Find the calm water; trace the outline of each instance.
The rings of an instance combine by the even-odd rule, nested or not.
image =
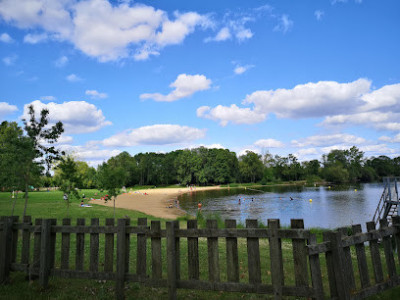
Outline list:
[[[379,183],[357,185],[356,187],[333,188],[323,187],[269,187],[257,188],[257,191],[246,189],[240,189],[236,188],[190,193],[182,195],[179,199],[181,208],[194,216],[197,212],[197,204],[199,200],[202,204],[202,210],[205,215],[217,213],[224,219],[235,219],[245,225],[245,219],[257,219],[265,224],[269,218],[279,218],[282,225],[290,225],[290,219],[304,219],[305,227],[312,227],[335,228],[355,224],[361,224],[365,230],[365,222],[371,221],[381,195],[383,191],[383,184]],[[241,205],[237,204],[241,198]]]

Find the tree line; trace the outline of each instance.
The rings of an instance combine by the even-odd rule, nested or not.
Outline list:
[[[393,158],[382,156],[366,158],[361,150],[354,146],[344,150],[333,150],[322,156],[320,160],[300,161],[292,153],[287,156],[273,155],[268,152],[262,155],[249,151],[240,156],[227,149],[208,148],[202,147],[172,151],[168,153],[158,153],[150,152],[131,155],[127,152],[123,152],[107,160],[95,168],[90,166],[85,162],[79,161],[55,148],[54,144],[63,131],[63,125],[59,122],[52,126],[48,127],[48,110],[42,110],[39,120],[36,120],[34,109],[30,107],[30,120],[24,120],[24,128],[19,127],[15,122],[3,121],[0,126],[0,183],[2,189],[21,189],[28,192],[30,186],[57,186],[67,193],[73,193],[78,188],[101,188],[109,190],[119,187],[141,185],[163,186],[179,184],[212,185],[239,183],[264,183],[305,180],[309,182],[325,181],[333,183],[349,183],[377,181],[386,176],[400,176],[400,157]]]

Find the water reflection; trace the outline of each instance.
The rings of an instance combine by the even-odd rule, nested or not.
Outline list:
[[[184,194],[179,198],[181,207],[194,216],[197,212],[197,203],[202,202],[202,210],[205,215],[218,214],[224,219],[231,218],[243,224],[247,218],[257,219],[266,225],[269,218],[279,218],[284,226],[290,225],[290,219],[304,218],[305,227],[314,227],[333,228],[360,223],[365,229],[365,223],[371,221],[383,189],[382,184],[375,184],[365,184],[354,187],[323,187],[283,186],[258,188],[263,192],[247,189],[233,188]]]

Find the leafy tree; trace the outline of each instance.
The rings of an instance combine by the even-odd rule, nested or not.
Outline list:
[[[125,179],[125,173],[123,169],[119,167],[112,167],[108,164],[104,162],[104,163],[98,166],[97,173],[97,178],[98,186],[107,191],[109,195],[113,201],[114,207],[114,219],[115,217],[115,201],[117,196],[120,192],[120,188],[123,186]]]
[[[81,186],[82,182],[82,178],[78,172],[78,168],[77,164],[71,156],[67,156],[62,158],[56,168],[56,169],[60,171],[59,175],[60,183],[61,181],[60,189],[67,195],[67,199],[65,199],[67,206],[67,217],[69,216],[69,212],[70,200],[71,196],[77,199],[81,198],[80,197],[77,188]]]
[[[36,120],[35,111],[33,105],[28,106],[29,120],[23,119],[24,128],[33,146],[33,153],[30,153],[29,157],[32,158],[31,162],[26,165],[24,180],[25,188],[25,200],[23,218],[26,214],[26,211],[28,199],[28,191],[29,183],[31,182],[32,174],[37,171],[37,166],[41,167],[45,167],[45,172],[48,176],[53,162],[59,160],[64,153],[60,150],[55,148],[53,144],[57,142],[58,139],[64,131],[63,124],[59,122],[52,126],[48,126],[49,120],[49,112],[46,108],[41,110],[39,120]]]
[[[262,178],[263,172],[263,165],[261,159],[261,155],[255,153],[251,151],[246,151],[246,154],[243,155],[239,157],[239,168],[241,176],[241,178],[247,182],[251,182],[253,183]]]

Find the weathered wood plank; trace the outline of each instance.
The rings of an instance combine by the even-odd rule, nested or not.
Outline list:
[[[151,240],[152,265],[152,278],[155,279],[161,279],[162,277],[162,252],[161,241],[161,237],[152,237]],[[160,221],[151,221],[151,230],[155,232],[155,233],[159,232],[160,234],[161,230],[161,225]]]
[[[208,239],[207,237],[208,255],[208,262],[209,280],[212,282],[219,282],[220,280],[219,256],[218,249],[218,237],[209,237]],[[208,219],[206,223],[206,227],[211,231],[214,229],[218,228],[217,220],[212,220]]]
[[[52,219],[44,219],[41,228],[41,242],[40,257],[39,280],[40,285],[44,288],[47,288],[48,284],[49,277],[51,266],[50,268],[51,258],[51,231]]]
[[[99,260],[99,234],[95,233],[91,233],[93,234],[90,234],[90,261],[89,270],[92,272],[98,272]],[[92,218],[91,221],[91,225],[92,227],[99,226],[99,219],[97,218]]]
[[[3,222],[2,231],[0,237],[0,284],[4,283],[8,281],[11,266],[11,262],[10,257],[11,259],[12,245],[12,218],[8,217],[1,218]]]
[[[70,251],[70,233],[62,233],[61,248],[61,269],[69,269]],[[65,217],[62,221],[63,226],[70,226],[71,224],[71,219]]]
[[[143,234],[138,233],[137,238],[137,275],[139,276],[146,277],[146,270],[147,266],[146,262],[147,256],[147,249],[146,236]],[[147,219],[145,218],[139,218],[138,221],[138,227],[143,228],[147,227]]]
[[[343,247],[342,241],[340,241],[340,247],[342,248],[343,254],[343,266],[344,270],[345,282],[352,293],[353,292],[354,292],[356,288],[355,278],[350,249],[350,247]],[[348,236],[348,228],[344,227],[338,230],[341,234],[341,240]]]
[[[176,261],[177,257],[175,251],[175,241],[174,222],[166,222],[167,248],[167,263],[168,285],[168,290],[169,300],[173,300],[177,299],[176,288],[177,288],[176,267]]]
[[[31,237],[30,230],[27,228],[22,230],[22,242],[21,259],[21,263],[24,264],[29,264],[30,258],[30,241]],[[32,224],[31,216],[25,216],[23,222],[26,226],[31,226]]]
[[[56,232],[52,230],[53,227],[57,225],[57,219],[53,218],[51,219],[50,220],[51,227],[50,230],[50,255],[49,268],[52,269],[54,268],[55,263],[56,237]]]
[[[117,263],[116,270],[117,268],[116,279],[116,299],[124,299],[125,297],[124,289],[125,283],[126,265],[125,258],[126,260],[126,233],[127,219],[119,219],[117,226]]]
[[[104,265],[104,271],[107,272],[113,272],[114,256],[114,233],[106,233],[105,236],[105,244]],[[112,218],[107,218],[106,221],[106,226],[113,226],[114,228],[114,219]]]
[[[320,300],[324,299],[324,294],[321,269],[319,255],[318,253],[309,256],[309,260],[311,276],[312,286],[313,286],[314,294],[313,298],[319,300]],[[309,240],[309,245],[313,245],[317,244],[316,234],[311,234]]]
[[[237,238],[233,237],[227,237],[226,240],[226,249],[227,271],[227,278],[229,282],[239,282],[239,274],[238,251],[238,245]],[[236,228],[236,220],[232,220],[228,219],[226,220],[225,221],[225,227],[228,228]]]
[[[296,286],[308,286],[308,268],[307,255],[306,240],[298,239],[292,239],[293,254],[294,264],[295,282]],[[291,229],[304,229],[304,221],[301,219],[291,219]]]
[[[329,250],[325,254],[326,263],[327,267],[328,278],[330,293],[330,297],[333,298],[337,298],[338,296],[336,283],[335,276],[334,263],[332,253],[332,248],[333,247],[329,246]],[[323,239],[325,243],[330,243],[328,232],[323,232]]]
[[[382,243],[384,247],[385,260],[386,262],[389,278],[395,277],[396,275],[396,268],[392,246],[390,235],[385,237],[383,237],[383,239]],[[380,222],[380,227],[383,228],[389,227],[386,219],[381,219]]]
[[[12,216],[13,227],[12,228],[12,246],[11,259],[11,263],[15,263],[17,258],[17,254],[18,242],[19,237],[18,230],[14,224],[17,224],[19,220],[19,216]]]
[[[281,240],[278,235],[278,233],[280,226],[280,221],[277,219],[268,219],[268,225],[270,232],[269,244],[270,246],[271,276],[272,278],[273,292],[275,299],[282,299],[282,288],[284,284],[283,262]]]
[[[40,265],[40,258],[41,238],[41,231],[34,233],[34,246],[33,257],[33,261],[31,264],[31,268],[33,269],[29,272],[32,273],[32,270],[36,269],[38,270]],[[40,219],[35,219],[35,227],[37,227],[41,228],[42,222],[44,220]]]
[[[180,237],[175,235],[175,253],[177,258],[176,263],[176,279],[178,280],[180,279],[181,269],[181,263],[180,254],[181,256],[180,247]],[[174,221],[174,231],[175,233],[178,229],[179,231],[179,221]]]
[[[76,250],[75,265],[75,269],[78,270],[83,270],[84,266],[84,250],[85,240],[84,233],[77,233],[76,236]],[[80,226],[84,226],[85,224],[85,219],[83,218],[78,218],[77,221],[77,225]]]
[[[248,261],[249,283],[254,284],[261,284],[261,263],[260,259],[259,240],[258,238],[247,238],[247,247]],[[246,219],[246,228],[250,230],[258,227],[258,223],[256,219]]]
[[[188,242],[188,278],[190,279],[194,279],[198,280],[199,278],[199,255],[198,242],[198,238],[196,237],[189,237],[187,238]],[[190,229],[197,229],[197,220],[188,220],[187,223],[187,228]]]
[[[400,263],[400,216],[393,216],[392,219],[393,225],[396,229],[396,233],[394,235],[395,240],[397,249],[398,262]]]
[[[370,286],[369,272],[364,244],[365,243],[355,244],[358,266],[360,277],[361,287],[364,288]],[[358,225],[353,225],[352,228],[353,235],[362,234],[362,229],[360,224],[356,224]]]
[[[128,231],[129,225],[130,227],[131,222],[130,218],[126,218],[126,223],[125,228],[126,226],[125,233],[126,233],[125,240],[126,238],[125,244],[126,248],[125,252],[126,258],[125,257],[126,268],[125,266],[126,273],[129,273],[130,264],[129,266],[130,260],[130,249],[131,251],[130,243],[130,239],[131,237],[129,232]]]
[[[330,231],[332,232],[327,232],[329,239],[331,243],[332,254],[333,262],[334,260],[333,266],[335,278],[337,291],[339,298],[345,300],[350,299],[350,289],[351,283],[347,281],[348,277],[344,274],[350,270],[345,267],[345,256],[341,242],[342,234],[340,231],[336,232]]]
[[[381,283],[383,280],[383,274],[382,265],[379,248],[378,241],[377,239],[370,241],[370,250],[373,269],[374,273],[375,281],[377,283]],[[368,233],[369,232],[375,230],[375,223],[373,222],[368,222],[369,223],[366,223]]]

